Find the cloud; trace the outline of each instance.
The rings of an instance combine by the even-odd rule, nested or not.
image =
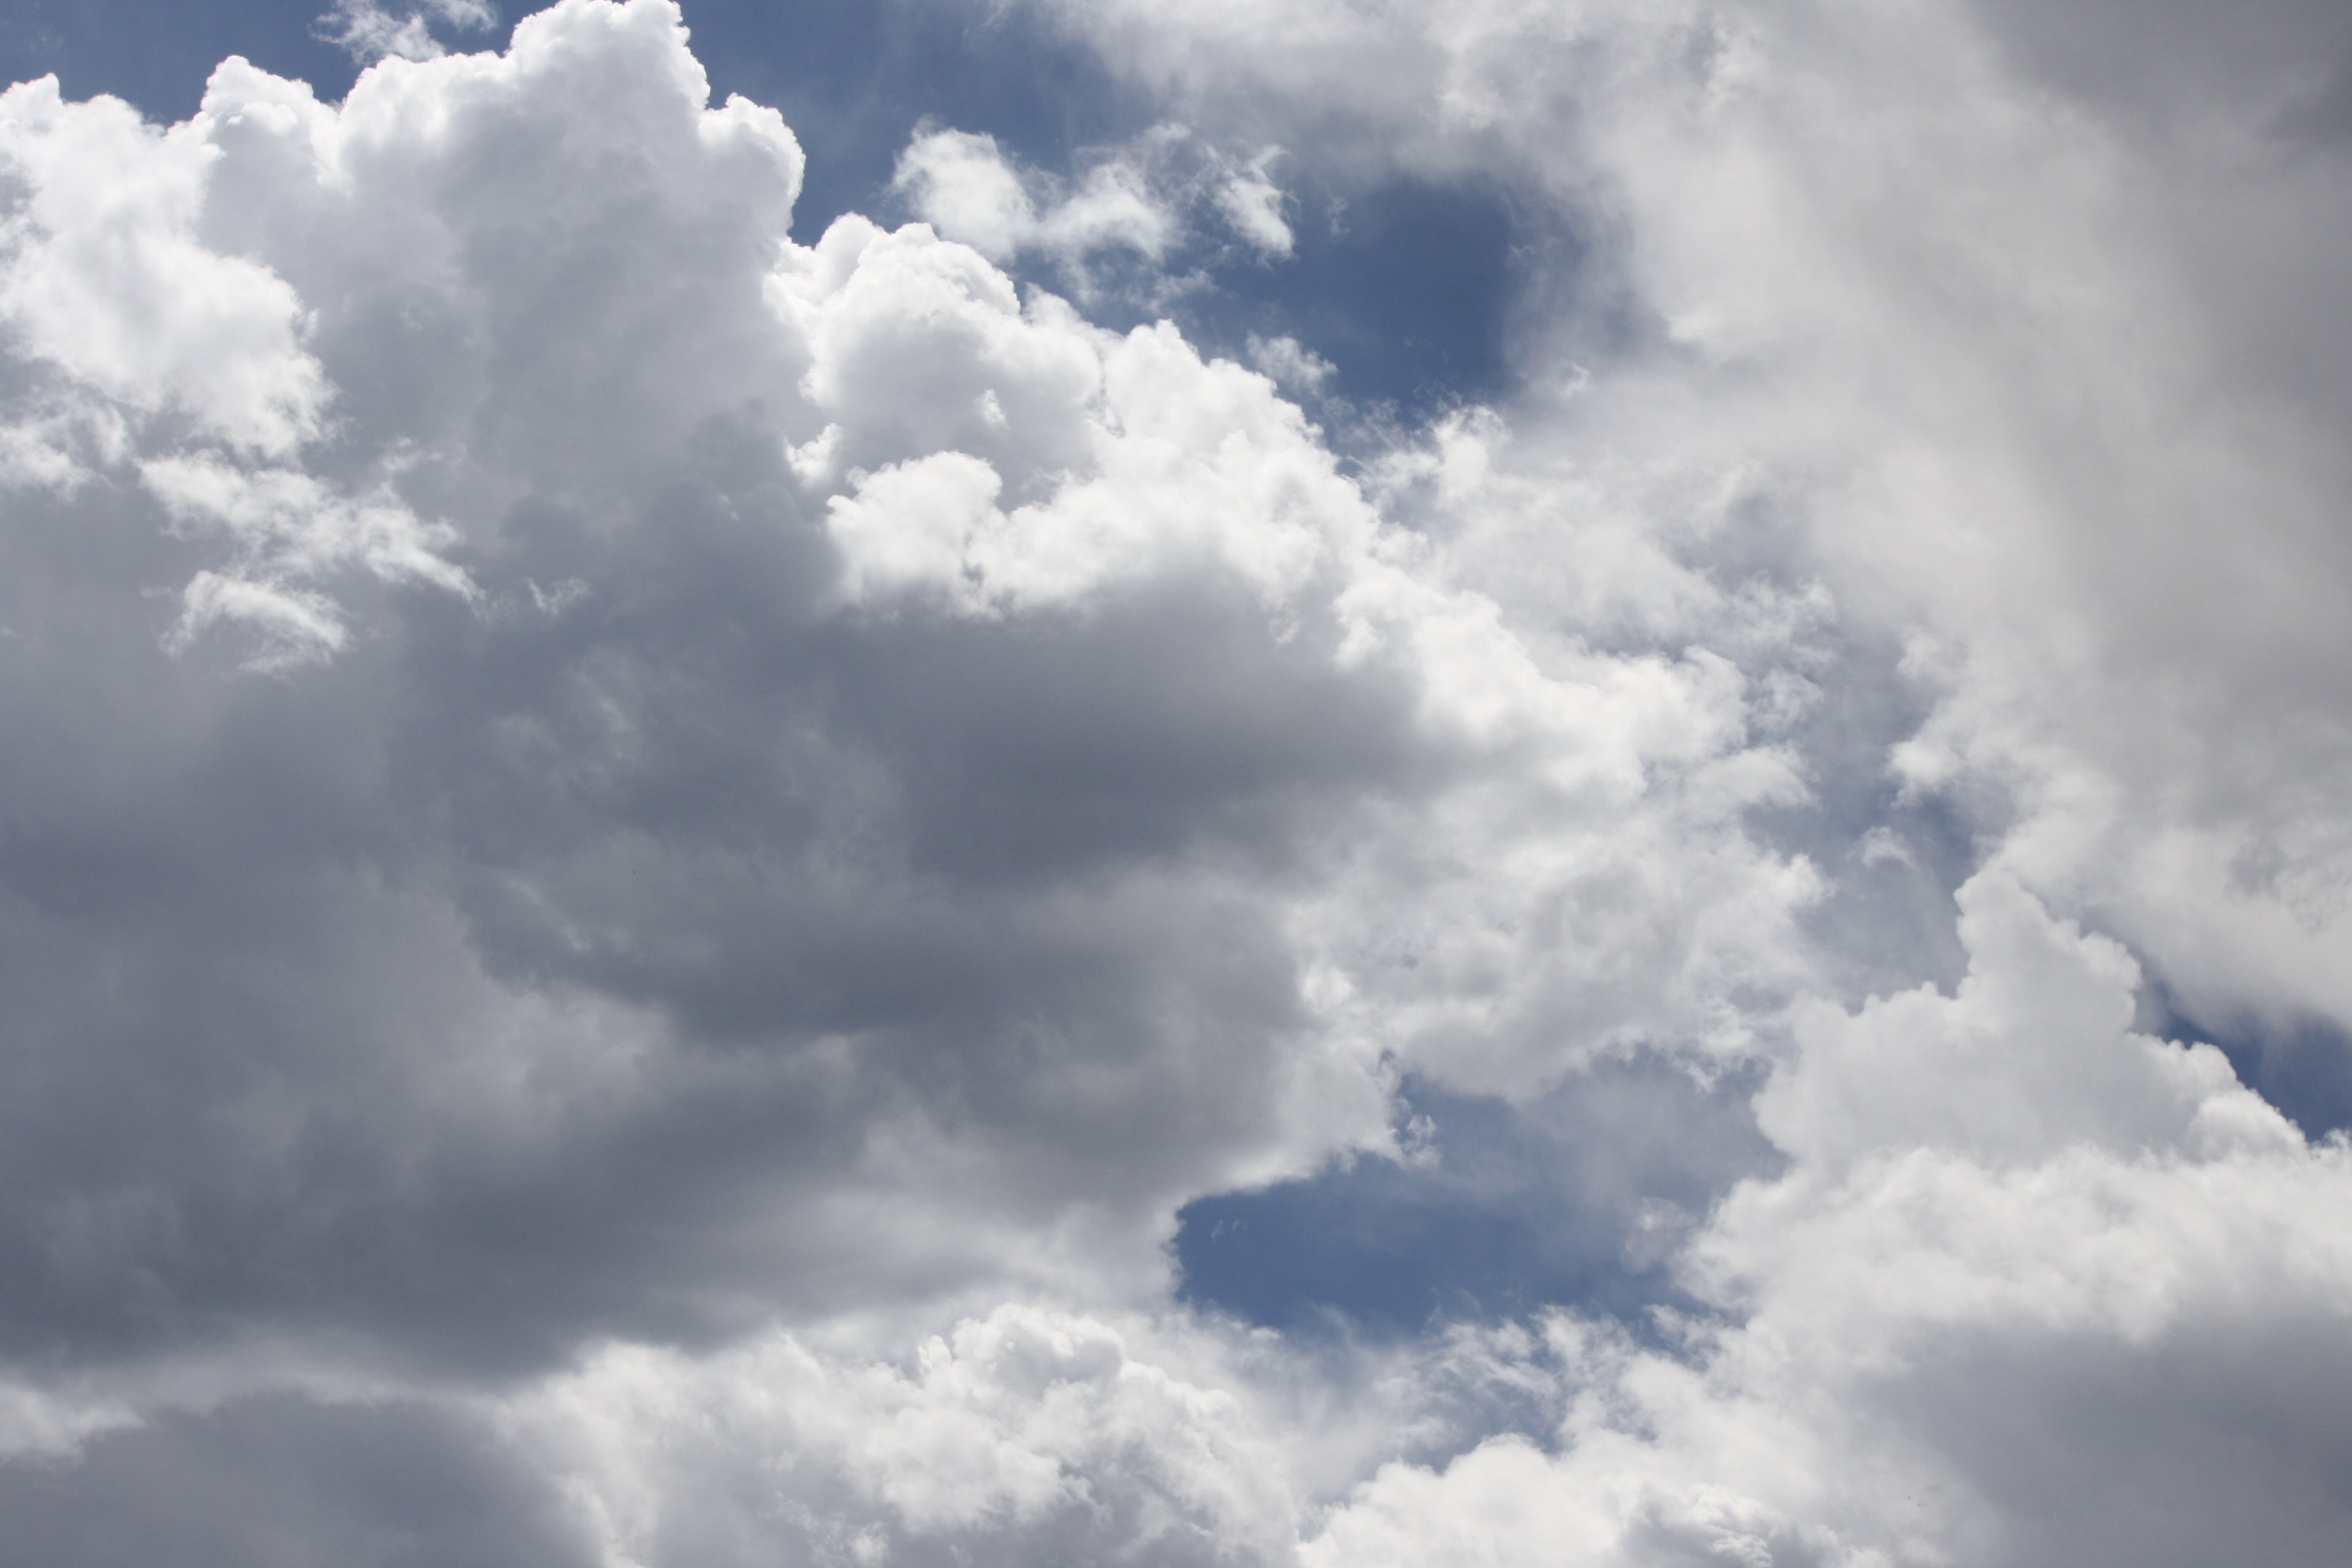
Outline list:
[[[330,1404],[279,1396],[246,1400],[202,1415],[176,1414],[148,1426],[98,1438],[69,1461],[0,1468],[0,1487],[12,1523],[0,1562],[30,1564],[67,1560],[110,1566],[176,1559],[207,1568],[319,1560],[382,1563],[440,1563],[486,1568],[520,1560],[583,1565],[595,1562],[590,1541],[545,1475],[530,1471],[485,1421],[420,1404]]]
[[[0,100],[10,171],[23,189],[7,219],[10,259],[0,304],[22,364],[58,379],[52,398],[100,398],[143,415],[181,414],[202,432],[258,455],[284,453],[321,430],[327,391],[318,365],[305,351],[303,307],[283,279],[248,258],[207,247],[196,233],[211,156],[198,136],[160,134],[117,100],[68,106],[52,77],[11,88]],[[79,468],[70,448],[58,452],[68,474]]]
[[[1183,117],[1052,181],[977,132],[919,132],[892,192],[922,222],[792,231],[803,157],[775,111],[711,96],[673,5],[562,0],[494,54],[446,56],[418,13],[334,12],[379,60],[340,105],[232,58],[182,126],[33,82],[0,98],[0,1416],[32,1549],[102,1517],[125,1561],[172,1539],[222,1559],[992,1562],[2076,1563],[2322,1559],[2342,1539],[2346,1159],[2239,1084],[2217,1049],[2138,1032],[2144,993],[2346,1021],[2339,508],[2341,165],[2278,116],[2318,89],[2232,61],[2110,75],[2008,13],[1939,3],[1858,19],[1812,7],[1095,7],[1070,21]],[[1399,1126],[1401,1086],[1580,1129],[1559,1166],[1715,1205],[1603,1238],[1683,1309],[1600,1321],[1565,1305],[1398,1344],[1307,1350],[1179,1305],[1170,1246],[1186,1205],[1382,1159],[1437,1192],[1443,1145]],[[1533,257],[1510,401],[1329,436],[1286,397],[1335,373],[1280,331],[1224,361],[1160,321],[1114,332],[1085,311],[1115,258],[1150,300],[1183,286],[1208,213],[1269,263],[1296,240],[1272,171],[1344,145],[1353,172],[1500,193]],[[1706,1148],[1609,1117],[1627,1062],[1692,1085],[1672,1130]],[[1006,270],[1042,257],[1076,303]],[[2320,37],[2288,6],[2258,37]]]
[[[900,156],[892,186],[948,238],[969,244],[993,261],[1006,262],[1024,250],[1041,250],[1076,263],[1093,251],[1122,247],[1152,260],[1164,253],[1173,236],[1175,219],[1150,188],[1144,171],[1122,157],[1096,164],[1068,193],[1048,195],[1042,204],[1030,189],[1040,180],[1011,165],[992,137],[943,129],[919,135]]]
[[[2343,466],[2325,436],[2347,399],[2331,333],[2346,313],[2325,240],[2346,211],[2343,160],[2281,130],[2279,117],[2325,91],[2344,42],[2339,16],[2305,5],[2263,5],[2224,46],[2193,6],[2125,48],[2114,7],[1941,5],[1843,31],[1809,6],[1641,9],[1605,5],[1451,17],[1408,7],[1375,23],[1337,8],[1192,13],[1139,2],[1071,21],[1141,79],[1176,84],[1175,110],[1202,119],[1213,103],[1304,150],[1321,125],[1354,124],[1356,155],[1408,174],[1470,168],[1558,221],[1544,269],[1562,291],[1516,336],[1531,395],[1510,412],[1519,450],[1544,450],[1627,513],[1631,538],[1829,591],[1839,626],[1914,710],[1864,741],[1857,777],[1894,756],[1912,799],[1959,804],[2032,887],[2129,941],[2200,1016],[2344,1016],[2344,818],[2314,783],[2344,762],[2341,626],[2320,586],[2341,578]],[[1577,589],[1517,551],[1476,584],[1518,610]],[[1807,745],[1817,778],[1841,767]]]
[[[1314,393],[1328,381],[1336,367],[1292,337],[1262,338],[1253,334],[1246,340],[1250,363],[1285,390],[1296,393]]]
[[[2018,1563],[2197,1563],[2250,1538],[2285,1556],[2343,1535],[2342,1506],[2309,1464],[2341,1447],[2340,1428],[2275,1376],[2275,1347],[2330,1338],[2352,1240],[2342,1223],[2346,1150],[2308,1147],[2275,1111],[2237,1084],[2215,1051],[2129,1034],[2132,967],[2113,944],[2069,927],[1997,877],[1963,890],[1971,973],[1949,997],[1925,991],[1801,1023],[1801,1058],[1762,1095],[1761,1124],[1791,1158],[1785,1174],[1744,1185],[1715,1216],[1695,1247],[1691,1283],[1727,1315],[1685,1323],[1673,1350],[1637,1348],[1620,1331],[1558,1319],[1550,1330],[1573,1398],[1545,1450],[1516,1438],[1494,1440],[1440,1471],[1398,1465],[1364,1485],[1309,1549],[1310,1561],[1511,1563],[1566,1542],[1591,1562],[1664,1564],[1727,1554],[1768,1563],[1899,1562],[1929,1551]],[[2345,1365],[2333,1354],[2298,1360],[2302,1373],[2340,1389]]]
[[[1852,910],[1872,877],[1949,888],[1971,967],[1941,990],[1911,988],[1940,962],[1925,934],[1858,991],[1801,1003],[1759,1117],[1797,1164],[1718,1212],[1692,1256],[1739,1260],[1747,1285],[1717,1298],[1730,1322],[1664,1356],[1572,1329],[1591,1406],[1536,1446],[1504,1441],[1442,1472],[1403,1465],[1371,1484],[1320,1548],[1335,1561],[1511,1561],[1581,1540],[1591,1560],[2194,1562],[2260,1547],[2287,1561],[2344,1539],[2345,1522],[2305,1466],[2344,1443],[2255,1349],[2326,1336],[2337,1256],[2341,1150],[2311,1147],[2233,1081],[2218,1052],[2130,1036],[2141,985],[2186,984],[2211,1011],[2343,1017],[2342,763],[2341,626],[2319,585],[2340,581],[2342,465],[2311,433],[2341,420],[2347,392],[2326,350],[2346,301],[2324,258],[2345,208],[2344,166],[2288,110],[2323,100],[2341,50],[2340,19],[2294,4],[2263,7],[2221,48],[2210,16],[2179,7],[2125,48],[2116,7],[1930,5],[1868,22],[1811,6],[1259,12],[1135,4],[1070,18],[1139,79],[1173,86],[1172,110],[1207,123],[1213,103],[1308,156],[1323,127],[1400,172],[1471,169],[1560,220],[1559,289],[1517,345],[1529,394],[1510,410],[1507,447],[1465,426],[1402,484],[1442,488],[1454,463],[1494,495],[1448,563],[1521,624],[1577,603],[1588,626],[1706,626],[1709,647],[1738,647],[1739,578],[1778,585],[1758,618],[1823,616],[1820,663],[1787,670],[1787,736],[1830,814],[1792,831],[1838,873],[1820,908]],[[1927,849],[1937,817],[1961,825],[1959,849],[1874,857],[1891,833]],[[2221,1430],[2255,1434],[2237,1460],[2221,1458]],[[1612,603],[1573,568],[1601,559]]]
[[[498,14],[485,0],[428,0],[424,5],[396,14],[370,0],[337,0],[333,7],[315,20],[312,32],[322,40],[338,46],[363,67],[384,58],[421,60],[441,58],[446,48],[431,32],[432,20],[465,30],[486,30],[497,25]]]
[[[17,89],[6,153],[23,191],[5,284],[22,316],[9,416],[18,447],[64,441],[69,480],[33,465],[8,531],[6,712],[50,742],[12,754],[1,982],[10,1013],[6,1344],[79,1366],[337,1339],[446,1376],[546,1369],[607,1338],[704,1345],[764,1324],[1036,1298],[1127,1304],[1165,1292],[1174,1211],[1192,1197],[1387,1145],[1398,1072],[1522,1097],[1628,1044],[1736,1055],[1749,1038],[1730,997],[1794,983],[1788,937],[1812,873],[1748,840],[1740,814],[1800,786],[1746,724],[1747,674],[1707,650],[1528,639],[1447,571],[1444,539],[1400,529],[1265,376],[1202,355],[1166,324],[1113,334],[924,226],[789,232],[802,154],[773,111],[709,96],[671,7],[575,0],[522,22],[508,53],[382,62],[338,105],[231,59],[191,122],[158,133],[118,104]],[[136,235],[121,287],[73,288],[74,191],[111,190],[104,236]]]
[[[1095,152],[1074,182],[1020,166],[989,135],[946,129],[921,130],[898,158],[891,190],[943,237],[970,246],[1001,266],[1026,253],[1049,258],[1084,292],[1090,283],[1087,258],[1121,251],[1148,263],[1163,263],[1192,236],[1202,208],[1256,255],[1270,261],[1290,256],[1294,238],[1283,213],[1286,195],[1269,173],[1281,150],[1269,147],[1242,164],[1174,124],[1161,124],[1117,147]]]
[[[1285,195],[1269,172],[1281,150],[1269,148],[1227,177],[1217,190],[1215,203],[1236,234],[1267,258],[1287,258],[1294,250],[1294,234],[1284,214]]]
[[[1281,1456],[1243,1403],[1136,1355],[1117,1329],[1097,1320],[1003,1307],[927,1341],[907,1367],[845,1361],[784,1337],[756,1342],[717,1360],[694,1363],[647,1352],[614,1352],[513,1404],[501,1417],[520,1442],[566,1475],[603,1524],[606,1550],[634,1561],[732,1563],[771,1560],[780,1548],[825,1561],[1017,1563],[1061,1554],[1175,1564],[1276,1563],[1292,1560],[1293,1506]]]

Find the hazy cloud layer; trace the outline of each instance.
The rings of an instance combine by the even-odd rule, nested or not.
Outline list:
[[[2126,63],[2123,7],[1559,5],[1045,7],[1154,105],[1144,137],[1042,169],[978,129],[918,127],[887,195],[922,222],[792,230],[803,154],[774,110],[710,94],[667,0],[563,0],[493,54],[445,52],[486,8],[341,6],[321,24],[376,63],[340,105],[232,58],[184,124],[29,82],[0,97],[0,1486],[23,1561],[334,1562],[2066,1564],[2325,1561],[2344,1549],[2352,1175],[2179,1020],[2351,1026],[2343,620],[2345,140],[2329,128],[2352,41],[2326,7],[2259,6],[2221,51],[2200,7],[2168,6]],[[1316,184],[1483,192],[1517,235],[1512,397],[1413,426],[1321,395],[1347,370],[1283,333],[1215,359],[1166,321],[1112,332],[1092,307],[1199,293],[1201,244],[1268,269],[1306,250]],[[1353,1162],[1561,1240],[1524,1279],[1577,1298],[1360,1342],[1246,1328],[1177,1278],[1180,1210]],[[1532,1152],[1504,1192],[1463,1142],[1486,1126]]]

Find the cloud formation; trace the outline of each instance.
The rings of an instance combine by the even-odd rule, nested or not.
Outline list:
[[[387,57],[414,60],[438,58],[447,50],[432,30],[433,20],[464,30],[485,30],[496,26],[498,13],[484,0],[427,0],[423,5],[397,14],[369,0],[336,0],[336,4],[314,22],[313,32],[322,40],[338,46],[362,66]]]
[[[2351,1019],[2341,792],[2340,291],[2326,242],[2347,211],[2321,9],[2263,7],[2242,53],[2145,71],[2112,64],[2108,7],[1907,6],[1094,6],[1066,18],[1178,124],[1057,176],[976,132],[919,129],[887,192],[922,222],[792,230],[804,159],[780,114],[709,90],[668,0],[562,0],[494,53],[449,57],[415,16],[342,6],[343,43],[381,58],[340,105],[231,58],[182,125],[33,81],[0,96],[0,1484],[25,1562],[83,1537],[96,1560],[551,1562],[1811,1564],[2304,1562],[2341,1554],[2352,1171],[2171,1016]],[[1444,1128],[1402,1123],[1407,1082],[1529,1118],[1633,1068],[1686,1080],[1695,1149],[1583,1113],[1574,1163],[1678,1305],[1622,1318],[1578,1301],[1384,1343],[1307,1344],[1181,1305],[1171,1244],[1186,1205],[1362,1161],[1445,1162]],[[1114,332],[1087,314],[1104,256],[1168,286],[1188,226],[1213,220],[1267,267],[1292,254],[1291,161],[1503,191],[1528,235],[1515,397],[1411,427],[1319,427],[1297,404],[1333,370],[1291,336],[1220,360],[1161,321]],[[1716,1131],[1749,1084],[1755,1141]]]
[[[1159,297],[1200,280],[1173,268],[1180,251],[1198,250],[1204,228],[1230,249],[1232,240],[1260,263],[1290,257],[1296,239],[1286,214],[1286,194],[1271,175],[1281,149],[1269,147],[1239,163],[1179,125],[1163,122],[1118,147],[1095,151],[1075,182],[1018,164],[991,135],[942,129],[920,130],[897,160],[891,191],[942,237],[971,247],[1000,267],[1024,256],[1048,260],[1083,303],[1098,291],[1101,261],[1120,258],[1145,268],[1139,293]]]
[[[231,60],[194,121],[160,133],[110,100],[68,106],[43,81],[7,98],[10,160],[26,188],[9,279],[20,330],[17,711],[78,737],[20,761],[21,888],[20,1068],[82,1106],[79,1131],[29,1093],[19,1114],[139,1162],[68,1175],[20,1144],[26,1266],[78,1279],[37,1331],[74,1342],[135,1271],[161,1292],[123,1334],[174,1341],[208,1321],[335,1300],[398,1337],[405,1314],[471,1318],[470,1281],[538,1299],[572,1326],[488,1313],[487,1337],[704,1313],[734,1288],[862,1301],[877,1268],[918,1292],[1030,1271],[1160,1270],[1153,1220],[1188,1194],[1385,1138],[1385,1086],[1398,1058],[1498,1087],[1530,1085],[1615,1037],[1722,1022],[1725,990],[1772,971],[1768,935],[1810,885],[1739,832],[1743,804],[1794,786],[1745,729],[1741,674],[1722,658],[1530,648],[1381,515],[1265,378],[1198,355],[1165,326],[1110,335],[933,232],[845,218],[807,247],[786,236],[801,155],[777,117],[740,100],[711,109],[669,8],[582,3],[527,20],[508,54],[383,63],[339,108]],[[163,1046],[184,1080],[142,1114],[100,1089]],[[121,1016],[93,1045],[68,1003],[93,984],[105,964]],[[1606,992],[1560,996],[1561,923],[1589,922],[1569,960],[1611,974]],[[78,842],[125,858],[113,883],[65,853]],[[442,1249],[509,1248],[488,1274]],[[1710,925],[1728,900],[1766,926]]]

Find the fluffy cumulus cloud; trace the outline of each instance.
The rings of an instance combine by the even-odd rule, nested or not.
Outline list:
[[[712,93],[669,0],[562,0],[491,53],[446,52],[487,7],[340,5],[320,26],[372,66],[340,104],[233,58],[180,125],[35,80],[0,98],[0,1562],[753,1563],[2074,1564],[2332,1561],[2352,1542],[2352,1163],[2306,1106],[2257,1093],[2203,1034],[2351,1026],[2341,533],[2347,32],[2332,7],[2256,6],[2221,50],[2198,6],[2143,18],[2105,5],[1045,5],[1139,96],[1157,129],[1052,174],[981,132],[918,126],[879,201],[920,221],[793,230],[803,155],[775,110]],[[1419,1101],[1536,1119],[1633,1065],[1710,1108],[1663,1131],[1585,1114],[1573,1168],[1595,1184],[1745,1118],[1754,1148],[1693,1148],[1626,1211],[1625,1266],[1671,1283],[1645,1311],[1548,1300],[1392,1342],[1285,1338],[1182,1295],[1172,1246],[1188,1203],[1364,1165],[1427,1172],[1450,1156]],[[1494,407],[1301,411],[1335,374],[1303,312],[1221,358],[1164,320],[1108,329],[1101,300],[1197,297],[1201,238],[1262,271],[1305,255],[1304,174],[1334,187],[1475,188],[1517,216],[1514,389]]]

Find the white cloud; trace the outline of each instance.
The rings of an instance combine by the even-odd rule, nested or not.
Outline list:
[[[1251,364],[1286,392],[1311,393],[1320,390],[1338,368],[1288,335],[1265,338],[1252,333],[1245,342]]]
[[[341,47],[363,66],[389,57],[415,61],[438,58],[447,51],[430,28],[434,19],[462,30],[486,30],[496,26],[499,15],[487,0],[428,0],[422,5],[397,14],[371,0],[337,0],[332,8],[317,18],[312,28],[320,37]]]
[[[1163,255],[1179,223],[1138,163],[1122,155],[1095,164],[1067,191],[1055,189],[1035,174],[1015,169],[992,136],[942,129],[919,134],[899,157],[892,185],[918,215],[949,238],[971,245],[992,261],[1005,263],[1023,251],[1040,251],[1076,265],[1092,252],[1123,247],[1152,260]]]
[[[945,237],[971,246],[993,260],[1005,261],[1040,237],[1037,205],[1018,173],[1003,155],[992,137],[945,129],[918,136],[900,155],[894,175],[893,187],[907,197],[920,216]]]
[[[1096,150],[1072,181],[1018,165],[990,135],[952,130],[921,131],[898,158],[892,190],[942,237],[971,246],[999,265],[1027,253],[1053,259],[1083,294],[1091,285],[1087,258],[1122,251],[1147,263],[1165,263],[1194,233],[1203,207],[1244,245],[1268,260],[1290,257],[1295,240],[1284,213],[1285,193],[1270,174],[1281,149],[1269,148],[1239,164],[1180,125],[1161,123],[1117,147]]]
[[[5,218],[8,262],[0,290],[0,314],[24,357],[140,415],[182,413],[203,433],[263,456],[284,453],[321,429],[329,394],[317,363],[305,350],[310,323],[297,294],[266,267],[206,246],[196,232],[214,151],[187,126],[160,133],[118,100],[68,106],[52,77],[0,94],[0,159],[23,193]]]
[[[1215,202],[1237,235],[1267,258],[1286,258],[1293,252],[1295,241],[1293,232],[1284,215],[1285,193],[1271,176],[1270,169],[1280,154],[1280,149],[1268,149],[1229,175],[1218,188]]]
[[[600,1522],[607,1551],[622,1561],[748,1563],[785,1549],[843,1563],[923,1561],[950,1542],[957,1561],[1012,1563],[1062,1553],[1160,1563],[1279,1563],[1292,1559],[1293,1504],[1281,1454],[1232,1394],[1194,1384],[1133,1352],[1116,1327],[1070,1313],[1007,1306],[926,1342],[906,1367],[827,1354],[787,1337],[767,1338],[705,1361],[639,1350],[615,1351],[510,1403],[504,1423],[571,1482],[573,1498]]]

